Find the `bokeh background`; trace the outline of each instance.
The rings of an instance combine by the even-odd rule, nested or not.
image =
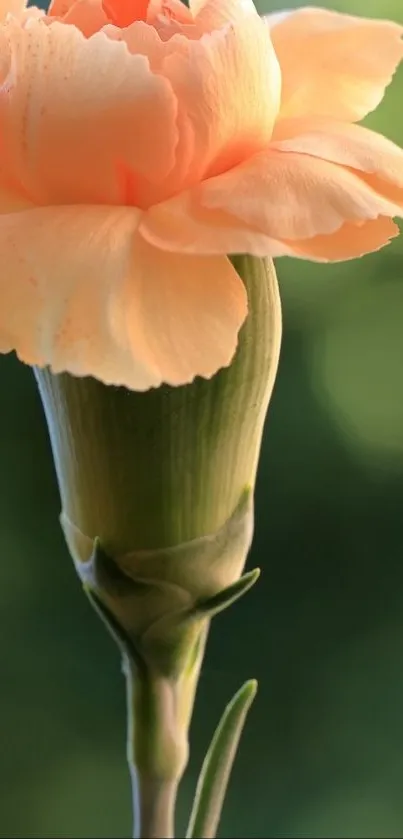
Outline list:
[[[285,329],[279,375],[267,423],[257,489],[256,536],[248,567],[258,564],[264,569],[260,583],[238,606],[215,620],[200,687],[192,731],[192,757],[181,794],[178,831],[183,831],[201,760],[224,704],[245,678],[257,676],[261,687],[244,735],[221,826],[221,837],[403,837],[403,237],[380,253],[349,263],[326,267],[284,259],[277,264],[282,293]],[[31,371],[10,357],[0,359],[1,402],[0,423],[0,743],[0,835],[4,837],[129,837],[131,826],[129,782],[125,764],[125,689],[115,648],[93,614],[81,592],[58,525],[59,500],[44,420]],[[399,73],[379,110],[366,123],[403,145],[403,72]],[[333,9],[403,21],[402,0],[334,0]],[[261,12],[275,8],[261,1]]]

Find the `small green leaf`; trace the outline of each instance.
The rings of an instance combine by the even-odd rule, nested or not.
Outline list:
[[[256,680],[250,680],[243,685],[233,698],[226,708],[214,735],[202,767],[198,782],[186,837],[190,839],[211,839],[215,837],[230,776],[246,717],[257,691],[257,684]]]
[[[238,580],[212,597],[205,600],[199,600],[196,605],[195,609],[195,613],[200,616],[212,617],[225,609],[232,604],[247,592],[256,582],[260,575],[260,569],[257,568],[244,575]]]

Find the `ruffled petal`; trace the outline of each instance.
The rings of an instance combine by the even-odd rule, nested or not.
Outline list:
[[[246,315],[247,305],[245,287],[229,261],[223,257],[189,257],[164,253],[151,247],[137,233],[140,212],[131,208],[81,207],[37,208],[0,217],[0,351],[5,352],[15,349],[22,360],[31,365],[50,365],[54,372],[66,371],[79,376],[91,375],[108,384],[123,385],[134,390],[144,390],[165,382],[176,385],[191,381],[196,375],[209,377],[231,361],[236,347],[238,331]]]
[[[249,15],[257,16],[257,12],[253,0],[190,0],[190,9],[192,13],[196,24],[201,31],[206,32],[210,32],[223,27],[227,24],[235,23]]]
[[[30,21],[26,29],[22,29],[11,19],[0,30],[0,43],[3,65],[2,84],[8,95],[0,98],[0,154],[3,165],[24,188],[37,204],[99,203],[112,204],[136,203],[136,174],[157,181],[167,175],[174,163],[177,138],[176,101],[168,81],[153,74],[145,57],[130,54],[125,44],[113,41],[101,32],[87,40],[76,28],[55,22],[49,25],[37,20]]]
[[[272,141],[271,147],[283,152],[296,152],[316,157],[370,174],[375,174],[382,179],[403,188],[403,150],[394,143],[383,136],[365,127],[325,118],[302,118],[293,120],[285,120],[280,123]]]
[[[51,17],[61,18],[70,11],[70,10],[75,4],[78,0],[51,0],[48,10],[48,16]],[[101,0],[98,1],[101,3]]]
[[[165,18],[167,23],[172,21],[178,24],[193,25],[193,16],[191,11],[186,4],[179,0],[150,0],[150,2],[147,1],[147,14],[146,16],[147,22],[153,25],[160,20]]]
[[[189,193],[151,209],[143,218],[140,227],[142,233],[150,243],[157,247],[192,253],[202,252],[207,254],[248,252],[257,256],[269,256],[273,258],[285,256],[323,262],[347,260],[378,250],[388,244],[399,232],[397,225],[389,218],[381,216],[373,220],[357,223],[345,223],[333,233],[323,234],[300,240],[276,239],[260,232],[223,211],[206,210],[198,205]]]
[[[389,218],[380,216],[376,219],[367,221],[360,225],[349,223],[344,224],[339,230],[332,234],[326,235],[320,235],[303,241],[293,242],[284,242],[284,254],[299,258],[322,262],[332,262],[353,259],[378,250],[389,244],[392,239],[399,235],[399,227]]]
[[[23,16],[26,9],[26,4],[25,0],[0,0],[0,21],[2,21],[10,14],[17,18]]]
[[[362,126],[324,119],[297,119],[281,121],[272,147],[280,151],[307,154],[348,167],[362,173],[361,177],[380,195],[403,207],[403,150],[385,137]]]
[[[388,21],[361,18],[329,11],[324,9],[307,7],[295,11],[266,18],[282,71],[282,97],[281,116],[287,118],[307,115],[326,116],[349,121],[357,121],[376,108],[383,97],[386,88],[403,56],[402,26]]]
[[[192,254],[227,254],[248,253],[257,256],[269,256],[274,257],[284,255],[285,251],[283,243],[274,239],[225,211],[207,209],[200,204],[200,194],[198,190],[192,190],[181,194],[167,201],[151,207],[141,219],[140,230],[145,239],[155,247],[169,251]]]
[[[44,11],[35,6],[31,6],[27,7],[26,0],[0,0],[0,23],[4,22],[9,15],[13,16],[21,25],[25,25],[26,22],[32,18],[39,18],[45,15]]]
[[[99,0],[76,0],[63,17],[63,23],[75,26],[88,38],[97,32],[108,23],[108,19]]]
[[[336,231],[346,222],[362,222],[383,215],[391,217],[401,215],[402,211],[399,205],[377,193],[363,178],[349,169],[306,154],[286,153],[274,149],[256,156],[234,170],[204,183],[199,187],[199,199],[202,206],[212,210],[223,210],[240,219],[245,223],[276,239],[303,239]]]
[[[178,104],[177,122],[179,134],[175,166],[165,181],[160,181],[156,188],[146,184],[141,193],[144,206],[149,206],[197,183],[204,178],[225,171],[265,147],[270,140],[280,101],[280,69],[264,24],[256,14],[239,19],[238,24],[231,24],[218,31],[205,35],[198,41],[179,35],[163,42],[154,29],[139,21],[124,30],[109,26],[104,29],[110,39],[123,39],[131,52],[147,56],[154,73],[160,74],[170,82]]]
[[[225,171],[267,145],[270,139],[280,100],[280,69],[265,26],[258,16],[248,15],[239,22],[204,36],[198,42],[182,38],[175,38],[174,48],[164,61],[162,71],[171,83],[178,101],[179,112],[187,127],[188,146],[192,151],[191,160],[187,168],[186,181],[188,185],[206,177]]]
[[[150,209],[141,221],[141,229],[147,240],[161,247],[196,253],[246,252],[276,256],[286,252],[284,243],[335,233],[346,223],[362,224],[379,216],[393,217],[403,214],[401,206],[392,199],[385,197],[363,178],[351,170],[307,154],[285,153],[274,149],[258,155],[232,171],[206,181],[192,190]]]
[[[247,296],[243,283],[226,256],[184,255],[164,252],[149,245],[143,238],[138,237],[133,258],[137,293],[136,302],[129,285],[126,300],[127,320],[135,322],[146,338],[150,356],[153,360],[161,381],[175,386],[190,382],[198,375],[208,379],[221,368],[230,365],[236,349],[238,332],[247,314]],[[135,341],[137,330],[132,334]]]
[[[132,55],[140,55],[146,57],[153,73],[163,75],[163,68],[165,59],[182,43],[182,39],[176,39],[175,43],[162,41],[156,29],[142,21],[136,21],[129,26],[122,29],[113,24],[108,24],[104,26],[102,31],[110,39],[116,41],[123,41]]]

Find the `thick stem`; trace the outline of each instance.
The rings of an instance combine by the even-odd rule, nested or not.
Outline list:
[[[134,839],[174,839],[174,826],[175,806],[178,787],[188,760],[188,732],[209,625],[206,619],[200,627],[194,646],[189,649],[188,667],[175,677],[168,677],[158,672],[151,666],[141,659],[136,661],[126,658],[125,665],[127,684],[128,722],[128,738],[127,753],[132,782],[134,819]]]
[[[161,780],[143,775],[136,767],[131,766],[133,797],[133,810],[134,816],[133,839],[174,839],[174,824],[175,806],[179,780]]]
[[[128,759],[132,782],[134,821],[133,839],[173,839],[175,803],[178,785],[187,761],[187,731],[181,731],[174,685],[169,680],[151,672],[147,667],[135,667],[131,661],[126,664],[128,706]]]

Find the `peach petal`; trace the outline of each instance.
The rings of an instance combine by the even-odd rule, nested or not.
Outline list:
[[[360,223],[345,223],[334,233],[316,236],[302,240],[283,240],[271,238],[239,223],[234,217],[219,211],[207,211],[192,202],[189,194],[152,208],[143,218],[140,227],[142,233],[153,246],[185,252],[228,253],[246,252],[259,256],[270,256],[274,258],[286,256],[322,262],[348,260],[378,250],[388,244],[399,232],[397,225],[389,218],[383,216]]]
[[[238,331],[246,315],[247,305],[245,288],[229,261],[223,257],[188,257],[163,253],[151,247],[137,233],[140,212],[132,208],[83,207],[71,206],[33,209],[0,217],[0,352],[16,350],[22,360],[31,365],[50,365],[55,372],[68,371],[75,375],[92,375],[108,384],[122,385],[135,390],[144,390],[165,382],[177,385],[190,381],[197,375],[208,377],[230,362],[236,347]]]
[[[274,150],[259,155],[228,173],[207,181],[191,190],[149,209],[141,221],[141,232],[148,241],[158,247],[189,253],[227,253],[248,252],[257,255],[279,256],[290,253],[298,241],[336,232],[348,222],[358,224],[384,216],[403,215],[401,207],[377,193],[373,187],[353,172],[331,163],[302,154],[279,152]]]
[[[277,241],[249,226],[230,214],[219,210],[207,210],[198,203],[196,191],[181,194],[167,201],[151,207],[143,217],[140,224],[140,232],[149,243],[164,250],[183,253],[224,254],[248,253],[258,256],[268,256],[275,257],[284,255],[286,249],[281,242]]]
[[[137,327],[132,339],[136,341],[137,330],[143,329],[151,356],[160,376],[160,381],[176,386],[192,381],[197,374],[208,379],[221,368],[230,365],[236,349],[238,332],[247,314],[247,300],[246,291],[243,283],[226,256],[185,255],[164,252],[150,245],[140,236],[136,244],[134,257],[136,277],[136,301],[129,285],[126,305],[127,319],[136,321]]]
[[[25,0],[0,0],[0,21],[3,21],[9,14],[14,16],[14,17],[18,18],[24,14],[26,8],[26,4]]]
[[[174,49],[173,44],[161,41],[161,38],[155,28],[142,21],[136,21],[129,26],[123,29],[113,24],[108,24],[103,27],[102,31],[109,39],[117,41],[123,41],[131,54],[145,56],[149,62],[151,70],[155,73],[163,74],[163,64],[165,59]]]
[[[385,137],[362,126],[324,119],[297,119],[282,121],[272,146],[278,150],[286,152],[296,152],[318,157],[338,164],[344,165],[361,173],[361,178],[379,194],[403,208],[403,150]]]
[[[303,118],[281,121],[275,134],[271,147],[283,152],[295,152],[317,157],[364,172],[375,174],[380,178],[403,187],[403,150],[391,141],[379,134],[361,125],[351,124],[325,118]]]
[[[193,16],[189,8],[180,0],[149,0],[148,5],[147,14],[146,18],[148,23],[154,25],[156,21],[165,18],[167,22],[174,21],[179,24],[193,24]]]
[[[377,174],[372,174],[362,173],[360,176],[363,181],[372,189],[380,195],[396,205],[400,209],[397,215],[401,216],[403,211],[403,190],[402,186],[397,185]]]
[[[256,156],[230,172],[207,181],[199,187],[199,202],[207,209],[225,211],[240,219],[246,224],[275,239],[303,239],[336,231],[346,222],[360,222],[383,215],[391,217],[403,215],[399,205],[377,193],[364,179],[349,169],[306,154],[286,153],[273,149]]]
[[[264,24],[256,14],[222,30],[203,36],[200,41],[190,40],[183,35],[176,35],[168,41],[162,41],[155,30],[140,21],[123,30],[108,26],[103,30],[110,39],[124,40],[131,52],[147,56],[152,70],[168,79],[177,98],[179,138],[176,156],[177,163],[164,184],[159,183],[157,191],[148,189],[143,206],[148,206],[196,183],[203,178],[225,170],[268,145],[279,106],[281,81],[279,66]]]
[[[174,38],[171,52],[163,62],[163,73],[170,81],[178,100],[180,113],[188,126],[189,142],[193,147],[193,159],[188,171],[186,185],[226,170],[268,144],[279,107],[281,79],[278,63],[264,24],[259,17],[250,15],[240,22],[203,36],[200,42]]]
[[[322,262],[350,260],[376,251],[389,244],[392,239],[399,235],[399,227],[389,218],[381,216],[374,220],[368,220],[361,225],[346,223],[335,233],[328,235],[320,235],[301,242],[283,242],[286,249],[285,254],[300,258]]]
[[[256,16],[257,12],[253,0],[190,0],[190,9],[193,15],[196,25],[200,31],[206,32],[210,32],[223,27],[229,23],[235,23],[246,16],[251,15]]]
[[[78,0],[51,0],[47,13],[48,17],[63,18],[75,4]],[[99,0],[100,4],[101,0]]]
[[[45,12],[37,7],[32,5],[28,7],[26,5],[26,0],[0,0],[0,23],[5,22],[8,17],[10,16],[18,20],[20,25],[24,26],[27,21],[33,18],[39,18],[44,16]]]
[[[88,40],[74,27],[56,22],[46,26],[42,21],[31,20],[27,29],[22,29],[11,19],[0,30],[0,47],[6,69],[3,73],[3,84],[8,96],[0,99],[0,152],[3,164],[39,204],[86,203],[126,203],[126,175],[122,183],[121,172],[126,171],[134,183],[136,174],[158,180],[168,174],[174,163],[177,139],[176,114],[177,105],[169,83],[161,77],[153,74],[145,57],[130,55],[125,44],[112,41],[101,31]]]
[[[153,184],[147,179],[138,179],[137,186],[138,199],[140,206],[147,207],[154,203],[162,201],[179,191],[190,178],[189,173],[192,168],[192,161],[196,158],[195,143],[195,134],[193,126],[187,115],[186,108],[178,107],[177,119],[178,141],[176,148],[176,164],[166,179],[161,180]],[[111,39],[119,41],[123,40],[131,53],[147,57],[152,72],[164,76],[166,69],[166,60],[175,53],[182,52],[186,57],[188,49],[187,38],[177,35],[170,40],[164,41],[154,27],[140,21],[136,21],[128,27],[123,30],[111,25],[105,26],[102,31]]]
[[[350,121],[360,120],[368,113],[376,108],[383,97],[386,88],[403,56],[402,26],[389,21],[360,18],[318,8],[307,7],[289,13],[266,18],[282,71],[282,95],[281,116],[285,118],[308,115],[325,116]]]
[[[0,219],[2,214],[7,214],[30,208],[32,204],[20,188],[16,185],[10,183],[7,177],[0,175]]]
[[[63,17],[63,23],[76,26],[85,36],[87,39],[98,31],[108,23],[108,19],[99,0],[76,0]]]
[[[274,258],[282,256],[289,256],[317,261],[335,261],[351,259],[375,251],[388,244],[399,232],[397,225],[389,218],[382,216],[359,223],[346,222],[337,230],[330,234],[322,234],[302,240],[275,239],[261,233],[246,225],[240,224],[239,220],[226,213],[218,211],[206,211],[191,200],[191,196],[187,194],[150,209],[142,218],[139,229],[144,237],[156,247],[190,253],[202,252],[208,254],[245,252],[260,256],[270,256]]]

